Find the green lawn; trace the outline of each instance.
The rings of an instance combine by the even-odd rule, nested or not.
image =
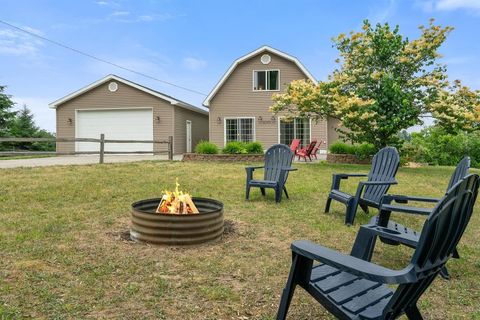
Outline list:
[[[324,214],[323,209],[333,172],[367,172],[368,166],[337,166],[321,164],[308,165],[298,164],[299,170],[291,174],[288,184],[291,199],[275,205],[272,190],[263,200],[258,189],[252,190],[251,201],[244,201],[245,170],[243,164],[140,162],[140,163],[0,170],[0,319],[16,318],[75,319],[79,318],[170,319],[273,319],[290,265],[289,244],[296,239],[309,239],[348,254],[359,225],[368,222],[371,217],[359,212],[354,227],[344,227],[344,207],[334,201],[331,214]],[[128,230],[130,204],[136,200],[160,196],[161,190],[173,187],[177,176],[183,188],[197,196],[214,198],[224,202],[226,219],[234,223],[235,232],[227,235],[220,243],[189,249],[157,247],[123,241],[121,235]],[[477,208],[459,248],[462,259],[449,261],[452,281],[437,278],[420,302],[420,308],[427,319],[480,319],[480,212]],[[397,176],[399,185],[392,188],[391,192],[433,196],[441,196],[453,169],[444,167],[401,168]],[[289,319],[331,319],[330,315],[299,288],[294,296]],[[402,268],[408,263],[412,250],[378,244],[373,261],[395,268]],[[421,225],[421,219],[400,217],[396,219],[412,225]],[[347,190],[354,191],[356,184],[354,178],[345,184]]]

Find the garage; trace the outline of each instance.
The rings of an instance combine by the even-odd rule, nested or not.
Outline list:
[[[70,153],[99,152],[99,143],[89,142],[73,142],[74,138],[90,138],[99,139],[101,133],[105,134],[105,140],[143,140],[168,141],[172,137],[172,144],[173,154],[181,154],[192,150],[199,141],[208,139],[208,111],[197,107],[163,93],[115,75],[108,75],[53,102],[49,106],[56,110],[56,134],[58,138],[71,140],[57,142],[56,147],[57,154]],[[167,154],[169,146],[167,143],[105,143],[105,151],[114,152],[151,152],[155,154]]]
[[[138,108],[122,109],[97,110],[93,109],[85,110],[77,110],[76,115],[76,138],[99,138],[101,133],[105,134],[105,139],[118,140],[153,140],[153,114],[151,108],[142,109]],[[153,144],[133,143],[105,143],[105,151],[149,151],[153,152]],[[76,152],[95,151],[99,151],[99,143],[81,142],[76,142]]]

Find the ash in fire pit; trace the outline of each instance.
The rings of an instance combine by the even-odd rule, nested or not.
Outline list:
[[[223,203],[212,199],[192,197],[191,200],[181,201],[174,201],[184,199],[178,195],[175,199],[165,197],[138,201],[132,204],[132,210],[130,236],[132,240],[139,242],[143,242],[162,245],[174,245],[181,246],[196,245],[216,241],[220,239],[224,230]],[[171,207],[172,203],[177,203],[179,209],[177,214]],[[199,213],[192,213],[197,209]],[[170,207],[166,207],[169,201]],[[178,190],[178,185],[177,183],[176,193]],[[171,194],[175,195],[175,191]]]

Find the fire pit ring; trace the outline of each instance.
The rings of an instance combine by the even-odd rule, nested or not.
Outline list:
[[[222,236],[224,229],[223,203],[213,199],[192,197],[192,200],[197,207],[200,213],[196,214],[159,214],[155,213],[161,199],[160,198],[148,199],[139,201],[132,204],[130,237],[134,241],[162,245],[185,246],[195,245],[218,241]]]

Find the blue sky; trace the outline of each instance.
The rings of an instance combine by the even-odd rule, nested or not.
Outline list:
[[[112,62],[164,80],[208,94],[213,87],[235,59],[265,44],[296,56],[318,80],[325,79],[334,68],[337,52],[332,47],[331,38],[340,33],[359,29],[363,19],[399,25],[403,34],[413,39],[419,35],[417,27],[433,17],[441,25],[451,25],[455,28],[441,50],[451,78],[461,78],[467,85],[480,89],[480,0],[417,0],[325,1],[215,0],[189,1],[159,0],[83,0],[79,1],[45,0],[2,0],[0,19],[48,38]],[[0,23],[0,84],[7,86],[7,91],[19,105],[25,103],[33,110],[37,122],[41,127],[51,131],[55,131],[55,112],[47,107],[49,103],[108,74],[113,73],[199,106],[204,96],[185,91],[99,62],[12,29]]]

